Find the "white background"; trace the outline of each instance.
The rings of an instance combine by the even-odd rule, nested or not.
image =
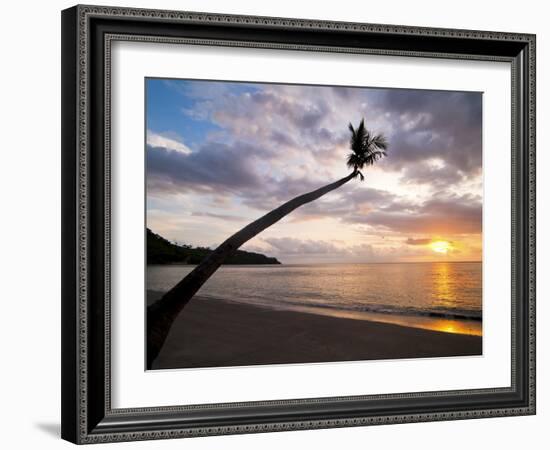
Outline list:
[[[7,140],[2,146],[4,156],[0,170],[2,261],[2,310],[0,328],[2,364],[0,389],[2,429],[0,440],[4,448],[68,448],[70,444],[59,441],[60,295],[60,76],[60,9],[73,5],[69,2],[54,0],[49,2],[11,3],[3,8],[1,89],[2,133]],[[550,91],[544,80],[549,78],[548,44],[550,37],[542,1],[496,2],[463,1],[442,6],[440,2],[417,1],[413,2],[388,0],[380,3],[366,3],[349,0],[335,2],[296,2],[280,0],[275,2],[230,1],[134,1],[130,3],[111,0],[107,4],[250,14],[327,19],[526,32],[538,33],[538,170],[540,174],[538,212],[539,297],[538,308],[539,324],[544,324],[549,308],[545,300],[550,293],[547,274],[550,269],[545,252],[550,250],[548,235],[541,232],[550,228],[550,216],[542,194],[550,189],[549,177],[541,177],[550,163],[547,149],[550,145],[546,124],[550,119]],[[538,331],[538,416],[452,422],[220,437],[188,440],[118,444],[119,448],[170,448],[213,449],[298,448],[302,446],[324,448],[402,447],[423,449],[510,448],[529,445],[541,449],[547,439],[546,427],[550,420],[550,392],[547,387],[549,354],[546,344],[550,338],[548,328],[541,325]]]
[[[501,193],[510,191],[511,154],[510,149],[510,103],[511,75],[509,63],[321,53],[311,53],[254,49],[149,44],[130,42],[116,42],[112,49],[112,211],[112,314],[113,408],[124,408],[189,404],[390,393],[510,386],[510,347],[502,344],[510,342],[511,293],[510,272],[510,219],[511,199]],[[136,158],[136,149],[143,148],[143,121],[145,114],[143,100],[144,76],[158,76],[305,83],[448,89],[483,92],[483,175],[484,179],[483,206],[483,357],[442,358],[321,364],[303,364],[214,369],[197,369],[143,372],[144,354],[144,273],[143,266],[144,158]]]

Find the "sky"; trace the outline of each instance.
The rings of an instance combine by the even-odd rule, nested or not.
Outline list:
[[[345,163],[349,150],[350,122],[356,127],[363,117],[368,130],[385,135],[389,144],[387,157],[364,171],[365,181],[356,179],[315,201],[298,209],[245,244],[242,249],[274,256],[284,263],[347,263],[449,261],[480,261],[482,256],[482,93],[398,89],[162,79],[146,79],[146,98],[147,227],[173,242],[214,248],[239,229],[288,200],[337,180],[351,173]]]

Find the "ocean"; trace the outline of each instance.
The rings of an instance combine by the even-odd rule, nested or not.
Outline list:
[[[388,263],[297,265],[222,266],[201,288],[197,296],[216,298],[225,301],[246,303],[274,309],[292,310],[341,317],[379,321],[455,333],[482,335],[482,264],[478,262],[431,262],[427,263]],[[186,265],[148,265],[146,290],[166,292],[195,267]]]

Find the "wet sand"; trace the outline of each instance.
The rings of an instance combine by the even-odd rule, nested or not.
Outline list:
[[[153,365],[153,369],[241,366],[251,365],[387,359],[482,355],[482,339],[478,336],[440,332],[366,320],[332,317],[302,312],[284,311],[208,298],[195,297],[186,307],[174,323],[165,344]],[[154,301],[161,294],[148,292],[148,302]]]

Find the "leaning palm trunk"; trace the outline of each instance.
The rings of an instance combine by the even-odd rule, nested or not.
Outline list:
[[[287,202],[246,226],[226,240],[211,253],[190,273],[160,299],[148,307],[147,312],[147,365],[150,369],[153,362],[157,357],[173,323],[182,310],[206,281],[211,277],[213,273],[245,243],[301,206],[311,202],[340,187],[358,175],[358,171],[354,170],[351,174],[335,182],[311,192],[299,196]]]

